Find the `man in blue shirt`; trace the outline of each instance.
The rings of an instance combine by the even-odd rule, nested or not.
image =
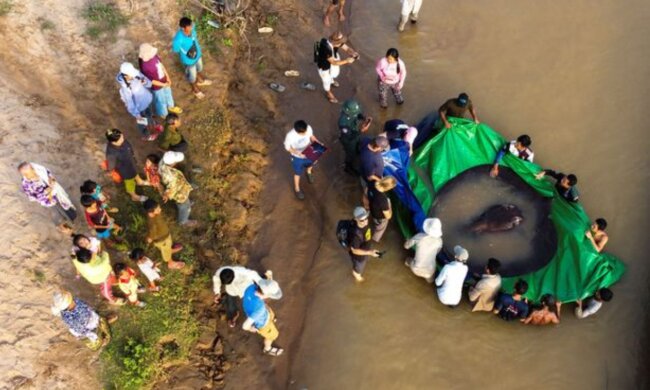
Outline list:
[[[182,17],[179,22],[180,27],[173,39],[172,44],[172,50],[179,54],[180,60],[185,69],[185,74],[187,79],[191,85],[193,92],[197,98],[202,99],[205,95],[200,91],[199,86],[207,86],[212,84],[212,80],[204,79],[202,75],[203,68],[202,57],[202,51],[198,42],[196,30],[191,19],[187,17]]]
[[[267,297],[271,297],[272,284],[267,280],[263,279],[247,287],[242,298],[242,307],[247,318],[243,324],[242,328],[247,331],[260,334],[264,339],[264,347],[263,352],[271,356],[278,356],[283,353],[283,349],[278,347],[273,347],[273,342],[278,338],[279,334],[274,322],[275,316],[272,310],[268,307],[264,301]]]
[[[497,303],[494,308],[493,313],[497,315],[502,319],[508,321],[518,319],[523,322],[526,318],[528,316],[529,308],[527,300],[522,296],[527,292],[528,286],[527,282],[521,279],[514,284],[514,295],[503,293],[499,296]]]

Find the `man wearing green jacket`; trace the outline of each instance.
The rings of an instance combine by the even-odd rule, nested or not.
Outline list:
[[[338,123],[340,134],[339,138],[344,149],[345,155],[345,171],[352,174],[359,174],[358,160],[359,150],[359,143],[361,134],[367,132],[372,121],[372,118],[366,116],[362,113],[362,109],[359,103],[353,99],[349,99],[344,102]]]

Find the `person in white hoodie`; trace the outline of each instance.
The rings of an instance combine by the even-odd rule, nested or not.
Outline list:
[[[120,71],[116,77],[116,80],[120,87],[120,96],[126,107],[128,112],[136,119],[137,127],[145,141],[154,141],[160,133],[152,131],[155,126],[152,109],[153,95],[150,89],[153,83],[146,77],[129,62],[121,63]]]
[[[437,294],[440,302],[447,306],[454,307],[458,305],[461,299],[463,286],[468,270],[466,263],[469,257],[468,251],[457,244],[454,248],[454,253],[455,257],[453,261],[444,266],[435,280],[437,288]]]
[[[423,224],[423,233],[419,233],[407,240],[404,245],[404,249],[410,249],[415,246],[416,249],[414,258],[407,258],[405,263],[415,275],[424,278],[428,283],[432,283],[434,279],[433,277],[436,269],[436,257],[442,248],[443,244],[442,236],[441,221],[437,218],[427,218]]]

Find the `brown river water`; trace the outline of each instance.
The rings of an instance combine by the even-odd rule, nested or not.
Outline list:
[[[477,108],[480,119],[510,139],[525,132],[532,137],[537,164],[578,174],[582,203],[591,218],[605,217],[609,222],[610,241],[606,250],[620,257],[629,267],[623,278],[613,289],[616,297],[595,316],[580,322],[573,317],[573,304],[563,306],[561,325],[537,328],[499,320],[490,314],[471,314],[467,303],[454,310],[440,305],[432,287],[410,273],[403,263],[402,237],[393,221],[379,248],[389,250],[383,260],[371,260],[366,269],[366,281],[359,285],[353,281],[347,256],[334,240],[335,221],[346,218],[359,200],[358,183],[339,172],[339,150],[315,172],[320,188],[318,195],[308,188],[304,212],[322,222],[321,242],[314,247],[313,266],[300,282],[306,307],[301,333],[293,337],[290,364],[286,371],[289,389],[516,389],[631,389],[647,387],[648,306],[648,191],[650,187],[646,103],[650,90],[650,4],[647,0],[607,1],[425,1],[418,25],[399,35],[395,30],[399,12],[398,0],[348,1],[349,20],[345,24],[353,46],[359,50],[363,59],[343,70],[339,100],[354,94],[379,123],[397,116],[413,124],[448,98],[467,91]],[[409,70],[404,92],[406,105],[380,113],[376,101],[374,63],[390,47],[397,47]],[[337,108],[312,95],[311,99],[296,103],[292,110],[303,112],[306,120],[325,119],[330,122],[315,124],[316,135],[334,145]],[[313,252],[300,247],[306,258]],[[305,69],[314,67],[303,58]],[[306,48],[315,38],[305,38]],[[314,102],[327,112],[312,108]],[[481,259],[485,254],[470,253]],[[499,198],[479,200],[488,203]]]

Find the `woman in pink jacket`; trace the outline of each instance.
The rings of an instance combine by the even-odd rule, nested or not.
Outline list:
[[[385,57],[380,59],[377,63],[376,67],[376,71],[378,75],[379,99],[381,108],[387,108],[388,105],[387,100],[388,90],[390,89],[395,97],[397,104],[400,105],[404,103],[401,91],[407,74],[406,67],[403,61],[399,58],[399,54],[398,50],[394,48],[389,48]]]

